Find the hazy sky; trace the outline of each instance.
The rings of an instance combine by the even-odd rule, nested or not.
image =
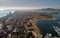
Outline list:
[[[47,7],[52,8],[60,8],[60,0],[0,0],[0,8],[1,8],[5,7],[3,8],[11,7],[25,7],[28,8],[26,7],[30,8],[28,7],[35,8],[49,8]]]

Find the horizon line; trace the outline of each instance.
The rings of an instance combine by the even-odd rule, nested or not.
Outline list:
[[[49,8],[49,7],[0,7],[0,10],[5,10],[5,9],[44,9],[44,8]],[[60,8],[53,8],[53,9],[60,9]],[[51,8],[51,7],[50,7]]]

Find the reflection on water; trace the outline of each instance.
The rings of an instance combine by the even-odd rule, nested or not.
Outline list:
[[[54,17],[58,19],[60,19],[60,14],[53,14],[53,18]]]
[[[53,18],[54,17],[58,20],[36,20],[35,22],[38,27],[43,31],[41,32],[49,32],[47,31],[52,32],[53,32],[54,28],[52,27],[56,27],[60,28],[60,14],[53,14]]]
[[[54,28],[53,29],[53,25],[55,27],[59,27],[60,29],[60,26],[57,20],[36,20],[35,22],[37,26],[38,26],[42,33],[43,34],[49,33],[54,34],[55,33],[56,35],[56,32]]]
[[[7,15],[8,14],[10,13],[8,12],[14,13],[14,11],[0,11],[0,17],[3,17]]]

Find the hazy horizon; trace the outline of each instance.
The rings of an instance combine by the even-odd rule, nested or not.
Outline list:
[[[29,9],[40,9],[47,8],[51,8],[60,9],[60,0],[0,0],[0,9],[1,10],[14,9],[26,9],[24,10]],[[6,15],[8,13],[3,12],[5,13],[3,13],[0,11],[0,17]]]
[[[16,7],[14,8],[26,9],[36,9],[41,8],[39,9],[44,8],[53,8],[60,9],[60,0],[0,0],[0,9],[3,9],[12,8]]]

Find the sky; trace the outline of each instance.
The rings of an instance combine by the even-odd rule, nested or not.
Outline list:
[[[13,8],[17,8],[26,9],[30,8],[30,9],[34,8],[32,9],[37,8],[55,8],[60,9],[60,0],[0,0],[0,9],[4,9]]]

